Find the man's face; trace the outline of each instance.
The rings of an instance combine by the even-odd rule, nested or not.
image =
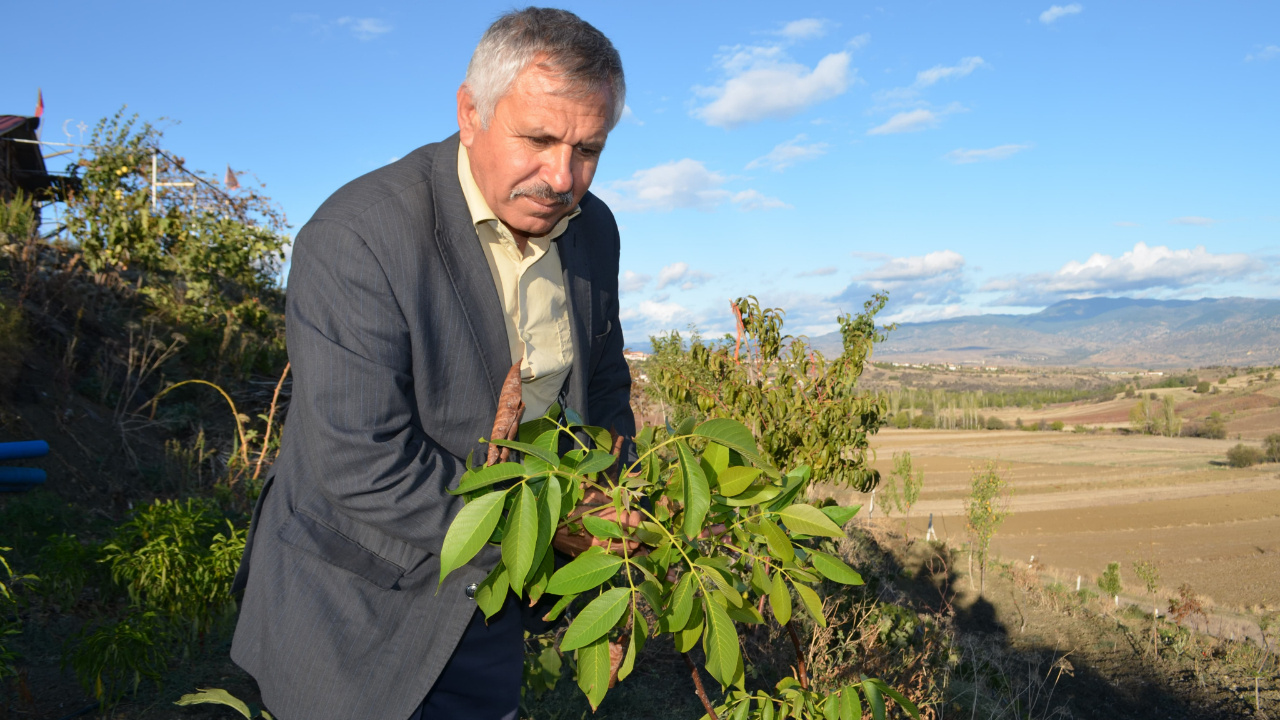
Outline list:
[[[607,91],[587,97],[573,97],[556,94],[563,82],[533,62],[519,75],[508,92],[497,103],[488,129],[483,129],[477,109],[465,87],[458,90],[458,114],[461,142],[467,147],[474,179],[492,211],[518,238],[543,235],[574,208],[588,190],[607,137],[612,99]]]

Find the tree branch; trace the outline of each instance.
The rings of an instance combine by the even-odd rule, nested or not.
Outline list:
[[[681,653],[682,658],[689,669],[695,686],[696,693],[703,705],[708,715],[711,720],[720,720],[706,693],[696,666],[687,653]]]
[[[798,636],[791,621],[788,621],[785,626],[795,649],[796,657],[798,679],[803,689],[809,689],[809,683],[804,656]]]

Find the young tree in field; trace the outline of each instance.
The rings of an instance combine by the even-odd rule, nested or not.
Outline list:
[[[1270,462],[1280,462],[1280,433],[1268,435],[1265,439],[1264,451],[1266,460]]]
[[[1149,597],[1154,595],[1158,587],[1159,579],[1159,570],[1152,562],[1144,560],[1132,562],[1132,569],[1143,584]],[[1158,656],[1159,649],[1158,640],[1158,622],[1159,612],[1158,607],[1153,607],[1153,653]]]
[[[1148,397],[1143,396],[1130,410],[1130,424],[1133,432],[1144,434],[1159,434],[1160,417],[1159,412],[1153,405]]]
[[[1179,435],[1182,425],[1182,419],[1177,415],[1175,399],[1170,395],[1166,395],[1162,398],[1159,419],[1159,426],[1164,435],[1171,437],[1175,437]]]
[[[991,540],[999,526],[1010,513],[1007,509],[1010,490],[1008,483],[1000,477],[998,467],[994,460],[985,466],[974,471],[971,482],[971,491],[965,502],[967,521],[967,528],[973,540],[973,552],[977,557],[979,563],[980,583],[980,596],[985,590],[985,572]]]
[[[1120,571],[1120,563],[1116,562],[1112,562],[1108,564],[1105,572],[1097,579],[1097,585],[1104,593],[1113,597],[1114,604],[1118,609],[1118,593],[1122,591]]]

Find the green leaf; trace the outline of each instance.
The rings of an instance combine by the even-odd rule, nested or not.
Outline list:
[[[530,605],[537,603],[545,593],[551,576],[554,571],[554,553],[546,552],[540,560],[536,560],[532,571],[526,581],[525,591]]]
[[[684,418],[675,428],[668,428],[670,435],[674,437],[679,436],[685,436],[692,433],[697,420],[692,416]]]
[[[782,572],[778,572],[773,575],[769,597],[770,606],[779,625],[785,625],[791,618],[792,610],[790,593],[786,586]]]
[[[551,610],[544,615],[543,620],[547,622],[551,622],[557,619],[564,610],[572,602],[578,597],[578,593],[573,593],[562,596],[553,606]]]
[[[554,431],[558,429],[556,422],[551,417],[543,416],[521,424],[519,428],[519,434],[518,438],[521,442],[532,443],[537,439],[549,431]]]
[[[757,594],[763,595],[768,593],[770,588],[770,580],[768,572],[765,568],[763,561],[753,561],[751,568],[751,585]]]
[[[804,504],[794,504],[781,509],[778,513],[793,532],[809,535],[839,538],[845,537],[844,531],[822,512],[813,506]]]
[[[566,631],[560,645],[562,652],[582,647],[607,634],[611,628],[615,626],[622,617],[627,607],[632,592],[630,588],[613,588],[604,592],[585,607],[577,616]]]
[[[739,607],[731,605],[726,606],[726,611],[731,618],[736,622],[752,625],[763,624],[764,620],[763,616],[750,603],[745,603]]]
[[[584,419],[577,411],[570,407],[567,406],[562,409],[568,425],[586,428]]]
[[[840,692],[840,720],[860,720],[863,714],[861,700],[857,691],[856,686],[850,686],[843,688]]]
[[[550,550],[553,536],[560,519],[562,492],[559,480],[553,476],[549,476],[538,494],[537,503],[538,516],[537,537],[535,547],[535,554],[532,565],[533,571],[537,572],[544,564],[544,559],[551,554]]]
[[[737,451],[745,458],[764,470],[771,477],[780,477],[780,473],[760,456],[753,437],[748,429],[736,420],[721,418],[717,418],[705,422],[693,429],[692,434],[708,439]]]
[[[862,585],[863,581],[860,575],[840,559],[834,556],[810,549],[809,554],[814,568],[828,579],[838,583],[849,585]]]
[[[642,594],[656,615],[662,607],[662,593],[661,586],[655,580],[647,579],[638,585],[638,589]]]
[[[487,494],[477,498],[466,504],[459,512],[449,526],[442,547],[440,559],[440,585],[450,572],[470,561],[481,548],[492,534],[502,514],[503,502],[508,491],[501,491]]]
[[[610,674],[610,658],[607,635],[577,650],[577,683],[586,696],[594,712],[607,692]]]
[[[197,693],[183,695],[179,700],[175,701],[175,705],[184,706],[202,704],[214,704],[223,705],[233,708],[245,718],[251,718],[251,712],[246,704],[223,689],[213,688],[211,689],[199,689]]]
[[[489,466],[485,466],[469,470],[463,475],[457,488],[447,491],[451,494],[459,495],[506,480],[524,476],[524,468],[520,463],[507,462]]]
[[[721,573],[714,569],[707,569],[702,572],[719,590],[723,595],[726,601],[736,606],[741,606],[743,602],[740,594],[736,589]]]
[[[624,562],[623,558],[608,553],[598,547],[591,547],[552,575],[547,591],[558,595],[577,594],[594,588],[610,579]]]
[[[822,627],[826,627],[826,622],[822,607],[822,602],[815,591],[806,585],[792,582],[792,584],[806,609],[815,623]]]
[[[576,472],[583,475],[600,472],[612,466],[616,460],[613,455],[603,450],[594,449],[589,451],[584,459],[579,463],[575,469]]]
[[[622,539],[624,536],[620,526],[615,522],[600,518],[593,515],[582,515],[580,519],[586,531],[596,538],[605,539]]]
[[[770,552],[775,557],[784,562],[794,560],[794,547],[784,531],[771,520],[764,518],[759,522],[758,527],[765,539]]]
[[[511,588],[518,596],[522,594],[524,582],[532,566],[538,535],[537,500],[526,482],[521,485],[509,515],[507,529],[502,541],[501,550],[502,558],[508,569]]]
[[[681,531],[690,539],[696,538],[701,532],[706,515],[710,507],[710,491],[706,478],[687,444],[683,441],[676,442],[681,468],[683,492],[684,515]]]
[[[740,466],[727,468],[719,474],[719,485],[718,490],[720,494],[726,497],[733,497],[742,493],[758,478],[762,471],[760,469]]]
[[[884,720],[885,716],[885,703],[879,688],[875,683],[869,680],[864,680],[862,684],[863,691],[867,698],[874,720]]]
[[[490,439],[487,443],[503,447],[507,447],[521,452],[528,456],[534,457],[553,467],[558,467],[559,463],[559,459],[554,452],[530,443],[497,439]]]
[[[819,509],[838,526],[842,528],[860,511],[861,506],[844,507],[836,505],[828,505]]]
[[[677,651],[682,652],[688,652],[696,647],[703,634],[704,626],[704,615],[702,603],[694,602],[693,611],[686,626],[681,630],[674,633],[674,640]]]
[[[739,638],[733,622],[724,609],[718,603],[707,601],[705,607],[708,628],[704,642],[704,650],[707,658],[706,670],[725,687],[733,685],[736,678],[736,671],[740,654]]]
[[[880,690],[892,698],[913,717],[919,719],[920,717],[919,709],[909,700],[897,690],[880,680],[874,680]]]
[[[750,487],[734,497],[727,497],[723,503],[732,507],[744,507],[766,503],[779,495],[782,491],[781,487],[774,485],[761,485]]]
[[[684,629],[689,622],[694,606],[694,592],[695,574],[687,571],[679,580],[672,593],[669,605],[668,622],[668,629],[673,632]]]
[[[729,467],[730,451],[723,446],[713,443],[707,443],[702,455],[701,463],[708,478],[713,485],[717,483],[720,474]]]
[[[822,708],[823,716],[825,720],[839,720],[839,700],[838,696],[833,694],[828,696],[824,701]]]
[[[480,610],[489,618],[502,609],[508,594],[509,586],[509,579],[507,570],[504,563],[500,561],[494,569],[477,588],[475,595],[475,601]]]
[[[761,709],[761,720],[774,720],[774,700],[770,697],[760,697]]]
[[[638,637],[644,636],[639,630],[637,620],[643,623],[643,617],[636,613],[633,618],[633,630],[629,637],[628,643],[623,661],[619,668],[617,677],[618,681],[621,681],[631,674],[634,667],[634,662],[639,649],[639,642]]]

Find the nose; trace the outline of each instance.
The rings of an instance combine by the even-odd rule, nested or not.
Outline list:
[[[558,193],[572,192],[573,188],[573,147],[563,143],[557,145],[549,151],[545,167],[546,174],[544,178],[551,186],[554,191]]]

